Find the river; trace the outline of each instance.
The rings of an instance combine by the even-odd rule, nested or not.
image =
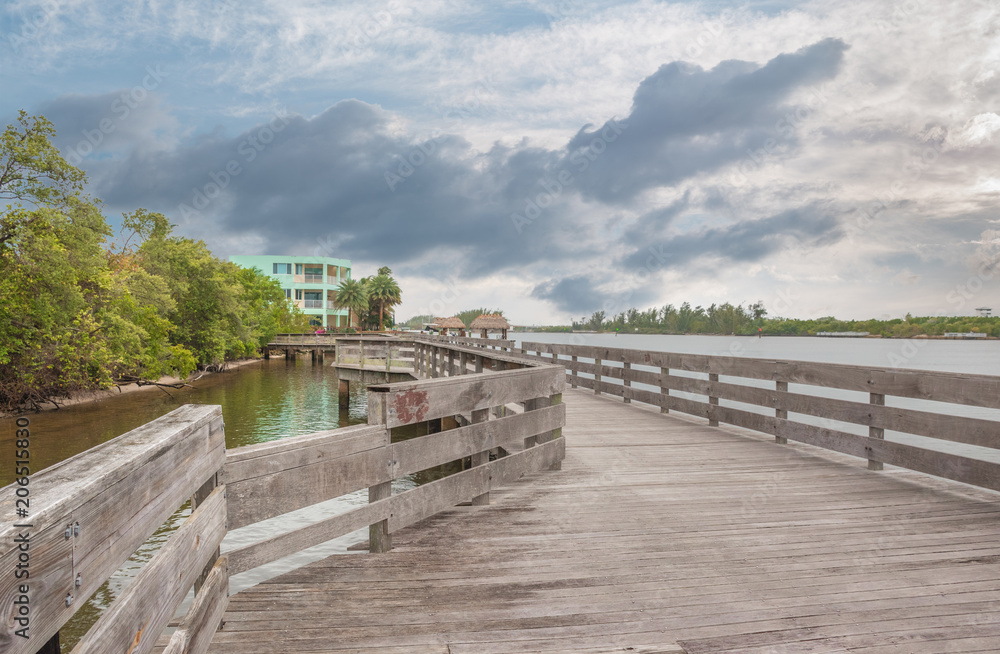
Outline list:
[[[228,449],[341,426],[366,422],[367,400],[364,390],[353,385],[348,408],[339,408],[337,378],[330,366],[313,365],[306,357],[291,363],[279,358],[260,362],[198,380],[192,389],[148,389],[91,403],[31,415],[33,470],[37,471],[148,422],[185,403],[222,405]],[[844,339],[789,337],[746,337],[609,334],[516,333],[511,336],[518,341],[564,343],[718,355],[755,357],[1000,375],[1000,341],[963,342],[932,340]],[[179,511],[93,596],[61,632],[67,650],[125,586],[189,511]],[[347,507],[368,501],[363,491],[228,534],[223,550],[343,511]],[[364,539],[365,533],[357,532],[232,579],[232,592],[334,553],[345,553],[347,546]],[[0,451],[13,452],[14,420],[4,418],[0,423]],[[399,491],[447,473],[441,470],[395,482]],[[1000,412],[972,407],[952,407],[948,410],[1000,420]],[[791,390],[868,401],[859,394],[834,391],[824,392],[792,385]],[[997,452],[958,445],[958,453],[997,460]],[[0,465],[0,487],[13,482],[13,467]],[[928,446],[924,439],[886,432],[886,437]],[[867,428],[837,423],[835,427],[867,434]],[[797,415],[793,418],[828,426],[828,421]],[[897,400],[898,405],[925,408],[927,403]]]

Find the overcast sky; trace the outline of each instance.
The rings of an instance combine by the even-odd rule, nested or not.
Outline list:
[[[764,302],[772,316],[852,318],[971,313],[979,305],[1000,309],[1000,276],[983,267],[1000,260],[1000,4],[993,0],[655,2],[396,0],[356,3],[310,0],[7,1],[0,7],[0,117],[8,124],[21,108],[53,120],[64,155],[89,173],[91,193],[103,200],[110,218],[139,207],[166,213],[182,235],[204,239],[216,254],[317,254],[352,259],[357,277],[388,264],[405,291],[400,317],[426,312],[443,315],[482,305],[500,307],[517,324],[564,323],[591,313],[690,301],[694,304]]]

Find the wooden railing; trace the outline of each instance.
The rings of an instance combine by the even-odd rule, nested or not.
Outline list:
[[[366,336],[362,338],[354,336],[341,336],[337,341],[336,364],[341,365],[358,365],[364,367],[375,367],[390,370],[401,368],[405,371],[413,371],[414,363],[414,344],[412,340],[392,337],[380,337]]]
[[[450,334],[440,335],[422,334],[414,336],[415,340],[422,341],[440,343],[446,343],[455,345],[493,349],[503,351],[512,352],[515,345],[515,341],[507,339],[487,339],[475,337],[462,337]]]
[[[524,342],[520,348],[523,355],[565,367],[570,385],[659,407],[662,412],[676,411],[707,419],[710,425],[727,424],[773,435],[779,444],[792,440],[867,459],[869,469],[878,470],[887,464],[994,490],[1000,490],[1000,464],[884,439],[885,430],[1000,450],[1000,420],[932,411],[932,404],[919,409],[893,406],[895,397],[1000,410],[1000,377],[767,359],[670,353],[614,348]],[[867,436],[803,421],[801,415],[868,427]],[[822,397],[806,392],[821,389],[862,392],[866,401]],[[770,415],[748,410],[752,407],[766,408]],[[677,396],[678,392],[695,395],[695,400]],[[720,401],[736,403],[742,406],[721,405]],[[677,370],[698,375],[677,375]]]
[[[0,604],[5,618],[0,636],[0,651],[31,654],[55,635],[97,589],[186,501],[193,499],[193,511],[74,648],[72,652],[149,652],[192,586],[199,591],[180,628],[172,638],[170,652],[206,652],[207,644],[201,630],[215,631],[227,602],[227,564],[217,551],[226,531],[226,488],[218,482],[225,459],[223,424],[220,406],[185,405],[148,424],[30,476],[30,504],[27,518],[16,517],[16,484],[2,489],[0,539]],[[29,575],[19,579],[14,573],[20,560]],[[22,550],[14,539],[25,536],[31,543]],[[27,639],[15,634],[22,624],[28,624]],[[13,620],[20,613],[29,623]]]
[[[312,346],[335,345],[339,337],[337,334],[277,334],[269,345],[276,346],[283,346],[281,345],[307,347]]]
[[[0,564],[0,609],[7,618],[0,633],[0,652],[33,654],[75,614],[76,610],[190,497],[194,510],[74,648],[73,653],[150,652],[193,585],[196,597],[164,651],[170,654],[198,654],[206,651],[228,603],[229,577],[368,526],[371,552],[390,550],[392,532],[463,502],[487,504],[492,489],[535,471],[558,468],[565,452],[565,407],[561,402],[565,379],[563,368],[502,355],[475,350],[483,374],[458,375],[456,370],[438,370],[439,377],[369,387],[368,423],[225,451],[221,408],[191,404],[30,477],[31,499],[30,527],[23,527],[16,514],[17,483],[1,489]],[[303,527],[219,554],[219,546],[229,531],[366,488],[370,503]],[[392,480],[455,461],[467,463],[462,471],[394,495]],[[394,443],[392,434],[399,427],[441,421],[460,426]],[[21,532],[30,538],[30,578],[21,581],[13,573],[24,557],[16,539]],[[29,601],[30,639],[17,637],[19,606]],[[424,349],[473,351],[446,344],[420,344]]]

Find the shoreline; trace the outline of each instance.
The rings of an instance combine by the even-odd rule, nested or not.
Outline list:
[[[826,336],[803,334],[773,334],[763,333],[760,337],[757,333],[749,334],[694,333],[646,332],[618,332],[619,335],[638,336],[706,336],[736,338],[812,338],[835,340],[934,340],[967,342],[998,341],[1000,337],[987,336],[983,338],[964,338],[924,335],[916,335],[907,337],[874,335],[864,336]],[[522,334],[538,334],[615,335],[615,331],[511,331],[509,335]]]
[[[58,410],[64,408],[102,401],[106,399],[137,392],[158,390],[158,386],[150,384],[141,386],[134,382],[106,389],[76,392],[64,397],[53,398],[58,402],[58,406],[48,403],[42,406],[38,413]],[[195,372],[184,379],[171,376],[163,376],[155,382],[161,384],[189,383],[205,377],[223,374],[244,366],[264,361],[263,357],[253,359],[243,359],[226,363],[226,369],[219,372]],[[36,412],[30,408],[15,412],[0,412],[0,418],[12,418]]]

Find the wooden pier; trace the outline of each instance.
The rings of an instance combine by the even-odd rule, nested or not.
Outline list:
[[[199,506],[73,652],[437,652],[636,652],[672,654],[796,654],[990,652],[1000,651],[1000,465],[884,439],[890,430],[982,447],[1000,448],[1000,420],[955,415],[960,405],[1000,409],[1000,377],[524,343],[519,353],[497,346],[421,337],[400,342],[412,351],[412,381],[369,387],[369,424],[224,451],[219,447],[223,427],[217,407],[188,406],[35,476],[38,587],[32,596],[36,648],[58,629],[88,595],[189,495]],[[369,503],[317,523],[219,554],[221,536],[232,530],[365,487]],[[228,577],[367,526],[369,553],[330,557],[227,597]],[[465,470],[399,494],[390,491],[391,480],[438,464],[465,459]],[[0,565],[11,571],[17,555],[8,523],[15,488],[7,487],[1,500]],[[393,443],[394,428],[450,417],[461,427]],[[163,631],[192,583],[199,594],[173,634]],[[902,408],[896,398],[931,400],[952,406],[950,412]],[[32,653],[7,624],[0,650]],[[0,578],[0,600],[17,609],[11,575]],[[812,394],[818,387],[854,391],[851,400]],[[827,419],[822,427],[801,419],[803,413]],[[850,423],[867,427],[867,436],[845,429]]]

